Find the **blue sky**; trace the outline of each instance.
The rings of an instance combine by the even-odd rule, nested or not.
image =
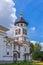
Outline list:
[[[23,18],[30,24],[27,26],[28,32],[28,36],[29,40],[33,40],[41,42],[43,42],[43,0],[0,0],[0,25],[2,25],[9,28],[12,26],[13,26],[14,22],[15,22],[16,18],[19,18],[20,14],[21,9],[22,10],[23,16]],[[13,3],[13,1],[14,1],[14,2]],[[16,17],[16,16],[17,16],[18,17]],[[11,31],[10,32],[11,34]]]
[[[16,16],[19,18],[20,11],[22,10],[23,16],[24,18],[29,24],[27,28],[29,32],[28,31],[29,35],[29,40],[33,40],[41,42],[43,42],[43,0],[14,0],[16,9]]]

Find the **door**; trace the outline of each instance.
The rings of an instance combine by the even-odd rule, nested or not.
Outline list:
[[[26,56],[25,54],[24,59],[25,61],[29,61],[29,56]]]
[[[24,61],[26,61],[26,54],[24,57]]]
[[[13,59],[16,63],[17,59],[17,54],[14,54],[13,57]]]

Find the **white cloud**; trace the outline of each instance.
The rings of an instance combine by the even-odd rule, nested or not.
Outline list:
[[[18,27],[14,26],[14,24],[10,24],[11,26],[10,30],[6,32],[8,36],[13,38],[15,35],[14,33],[16,28]]]
[[[12,6],[13,5],[14,7],[15,3],[12,1],[14,0],[6,0],[6,2],[7,2]]]
[[[29,41],[35,45],[36,43],[40,44],[41,48],[41,51],[43,51],[43,42],[39,43],[38,41],[31,40],[33,41]]]
[[[36,41],[32,41],[34,40],[30,41],[32,43],[36,43]]]
[[[29,34],[30,35],[31,35],[35,34],[36,30],[36,27],[30,27],[28,32]]]
[[[10,28],[10,29],[7,33],[8,36],[13,38],[14,36],[14,29],[16,28],[12,27],[14,28]]]
[[[7,26],[5,27],[10,27],[10,24],[14,22],[15,21],[17,17],[16,16],[16,10],[17,9],[13,8],[15,4],[13,1],[14,0],[0,0],[0,25]]]
[[[40,42],[36,41],[32,40],[33,41],[29,41],[34,44],[38,43]]]
[[[34,31],[36,30],[36,27],[32,27],[31,30]]]

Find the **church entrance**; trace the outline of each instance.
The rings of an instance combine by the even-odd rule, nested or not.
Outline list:
[[[29,54],[27,53],[25,54],[24,55],[24,61],[29,61]]]
[[[24,61],[29,61],[29,56],[24,55],[26,56],[24,56]]]
[[[14,53],[13,58],[14,62],[18,61],[17,60],[17,55],[18,54]]]

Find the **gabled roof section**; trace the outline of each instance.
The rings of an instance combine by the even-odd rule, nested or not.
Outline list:
[[[3,37],[9,42],[13,41],[13,38],[11,38],[7,36]]]
[[[8,31],[9,29],[5,27],[0,25],[0,30],[4,31]]]

